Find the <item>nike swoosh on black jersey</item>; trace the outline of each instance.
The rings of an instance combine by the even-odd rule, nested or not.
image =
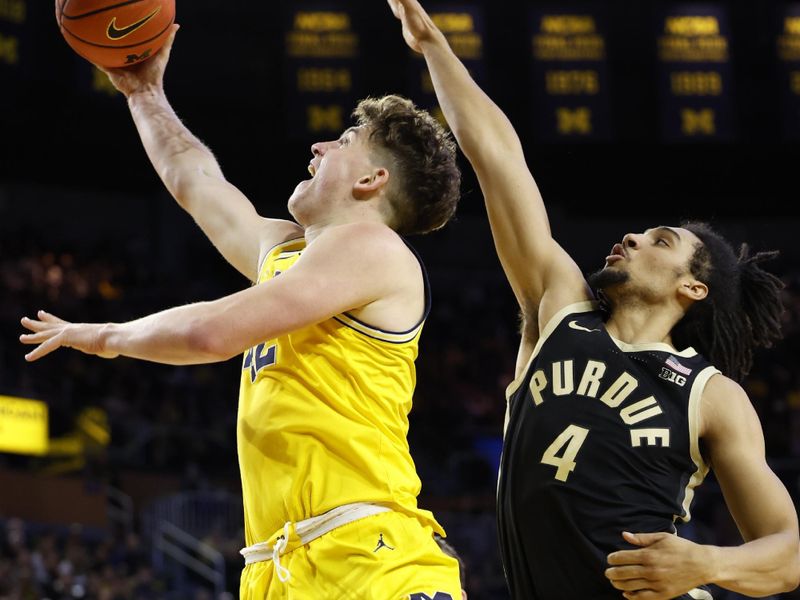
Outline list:
[[[573,329],[588,332],[596,332],[601,331],[598,329],[593,329],[587,328],[578,324],[577,321],[573,320],[568,323],[568,326]]]
[[[160,5],[150,14],[136,22],[126,27],[119,29],[116,26],[116,16],[112,19],[108,26],[107,35],[111,40],[119,40],[129,35],[142,27],[154,17],[161,9]]]

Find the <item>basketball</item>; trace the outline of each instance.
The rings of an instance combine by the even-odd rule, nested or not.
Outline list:
[[[175,19],[175,0],[56,0],[55,4],[57,21],[61,32],[68,44],[80,55],[89,61],[103,67],[110,68],[126,67],[142,62],[156,53],[168,38],[171,26]]]

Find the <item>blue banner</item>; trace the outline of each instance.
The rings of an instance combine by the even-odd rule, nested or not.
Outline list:
[[[532,76],[534,104],[532,108],[537,139],[554,142],[601,141],[611,139],[609,79],[607,60],[605,21],[603,7],[596,4],[576,3],[562,4],[532,8],[530,15],[530,38],[532,57]]]
[[[776,43],[781,91],[781,131],[783,139],[792,140],[800,140],[800,3],[793,3],[785,6],[780,19],[780,25]]]
[[[657,47],[661,132],[663,140],[673,142],[728,141],[735,139],[737,132],[734,110],[734,98],[729,17],[726,7],[716,4],[681,4],[666,8],[658,20]]]
[[[480,87],[486,85],[486,67],[484,57],[484,42],[486,38],[485,22],[482,8],[476,4],[433,4],[426,7],[433,21],[444,34],[454,52],[464,64]],[[437,101],[430,76],[424,60],[420,54],[409,50],[412,56],[408,69],[408,87],[411,98],[418,106],[427,109],[443,123],[445,121]]]
[[[13,104],[11,96],[21,80],[25,70],[31,71],[30,60],[31,55],[29,45],[30,36],[26,35],[27,26],[30,19],[30,11],[29,2],[33,3],[36,0],[1,0],[0,5],[0,105]]]
[[[285,31],[286,80],[284,85],[289,138],[297,140],[316,140],[334,138],[349,126],[351,113],[360,97],[360,85],[361,44],[355,20],[356,12],[349,2],[333,1],[326,3],[292,3],[286,12]]]

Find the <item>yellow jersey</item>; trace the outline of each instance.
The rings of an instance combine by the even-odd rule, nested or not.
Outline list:
[[[414,516],[440,534],[444,532],[431,513],[416,507],[421,486],[407,443],[408,421],[416,379],[414,362],[418,353],[418,340],[430,306],[428,281],[425,276],[425,314],[415,328],[405,332],[384,332],[343,314],[257,345],[244,354],[237,422],[237,443],[244,502],[246,545],[265,541],[288,521],[296,522],[321,514],[340,505],[358,502],[375,502]],[[257,284],[279,276],[299,259],[306,245],[303,238],[282,243],[269,251],[260,268]]]

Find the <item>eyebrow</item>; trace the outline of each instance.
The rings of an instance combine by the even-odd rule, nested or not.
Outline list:
[[[675,237],[679,241],[681,241],[681,236],[673,228],[665,226],[659,226],[649,231],[659,231],[663,233],[668,233]]]
[[[339,140],[341,140],[345,138],[349,133],[353,133],[355,137],[357,134],[358,128],[356,127],[351,127],[347,129],[339,136]]]

